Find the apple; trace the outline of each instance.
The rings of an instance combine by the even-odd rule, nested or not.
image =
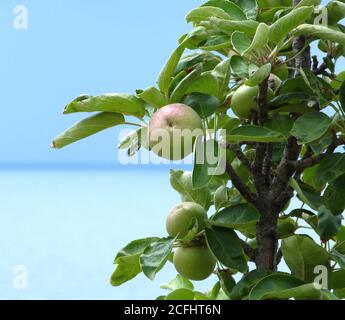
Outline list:
[[[171,160],[181,160],[192,153],[196,136],[203,134],[203,128],[202,121],[197,112],[187,105],[179,103],[174,103],[161,108],[156,112],[153,115],[150,121],[148,133],[149,137],[150,149],[159,156]]]
[[[241,85],[235,92],[232,97],[231,102],[231,106],[234,114],[240,118],[247,119],[250,115],[252,111],[258,111],[257,99],[259,92],[259,86],[253,86]],[[274,95],[272,90],[268,88],[268,100],[272,99]]]
[[[190,202],[184,202],[171,209],[167,218],[166,222],[166,226],[168,234],[172,237],[178,236],[179,239],[182,239],[188,234],[193,218],[196,218],[198,225],[198,232],[204,230],[205,226],[205,221],[208,218],[206,210],[200,205],[196,203]]]
[[[188,279],[196,281],[201,281],[207,279],[211,275],[215,268],[216,264],[216,260],[211,252],[205,244],[201,246],[183,247],[179,247],[175,252],[173,261],[176,269],[179,274]]]

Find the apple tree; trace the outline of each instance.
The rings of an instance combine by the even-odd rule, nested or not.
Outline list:
[[[172,188],[180,194],[182,203],[170,210],[166,224],[167,234],[165,238],[154,237],[135,240],[120,250],[115,258],[115,270],[111,278],[111,285],[118,286],[132,279],[142,272],[151,281],[166,263],[173,263],[178,273],[177,278],[161,286],[170,291],[158,299],[323,299],[328,300],[345,298],[345,228],[342,224],[342,214],[345,208],[345,72],[340,72],[338,65],[345,53],[345,28],[340,22],[345,16],[345,4],[341,1],[330,1],[321,8],[318,0],[210,0],[187,14],[187,22],[192,23],[192,30],[180,38],[177,46],[159,75],[157,85],[130,94],[82,95],[67,105],[64,114],[83,112],[92,114],[58,136],[53,142],[53,147],[60,148],[114,126],[135,126],[134,132],[121,141],[119,148],[128,150],[128,155],[133,156],[142,147],[155,152],[158,156],[175,160],[182,159],[208,144],[217,145],[225,157],[224,172],[211,174],[209,162],[195,162],[191,171],[171,170],[170,179]],[[217,281],[213,289],[205,293],[196,291],[192,282],[206,279],[212,275]],[[159,130],[165,133],[169,147],[162,151],[157,148],[159,137],[154,137]],[[178,130],[200,130],[188,142],[185,138],[175,139]]]

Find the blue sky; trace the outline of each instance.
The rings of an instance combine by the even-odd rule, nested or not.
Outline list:
[[[117,160],[118,129],[111,129],[59,151],[50,149],[49,145],[53,137],[81,118],[83,114],[63,116],[62,111],[64,106],[82,92],[94,95],[111,92],[132,93],[136,89],[142,89],[155,84],[159,72],[177,43],[177,39],[191,28],[185,21],[184,17],[188,11],[204,2],[200,0],[177,1],[173,0],[151,0],[128,2],[116,0],[89,1],[77,0],[54,0],[43,2],[39,0],[26,0],[20,3],[16,0],[0,1],[0,37],[2,44],[0,52],[1,115],[0,120],[0,166],[9,165],[35,164],[39,167],[59,164],[66,165],[90,164],[97,165],[113,165]],[[24,31],[13,29],[14,9],[17,4],[25,5],[29,12],[29,29]]]
[[[83,115],[62,116],[63,107],[81,93],[98,94],[110,92],[130,92],[154,84],[161,68],[176,45],[178,37],[190,29],[184,19],[186,12],[204,2],[199,0],[178,1],[174,0],[152,0],[128,2],[113,0],[92,1],[78,0],[61,0],[47,1],[33,0],[17,1],[8,0],[0,2],[0,35],[2,43],[0,53],[1,114],[0,121],[0,164],[88,164],[103,164],[116,162],[117,129],[107,131],[60,151],[49,149],[52,138],[73,123]],[[26,5],[29,13],[29,30],[13,29],[14,7],[19,4]]]

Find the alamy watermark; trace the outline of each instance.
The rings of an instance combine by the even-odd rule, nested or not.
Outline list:
[[[187,129],[161,129],[150,132],[146,126],[136,132],[128,129],[120,130],[119,139],[120,143],[124,146],[118,154],[119,163],[125,165],[132,164],[152,164],[156,165],[165,164],[169,164],[173,161],[181,164],[208,164],[207,173],[210,175],[221,175],[225,173],[226,167],[226,130],[220,130],[216,133],[211,129],[206,132],[200,129],[191,130]],[[140,148],[141,152],[137,152]]]
[[[14,30],[24,31],[29,29],[29,11],[28,6],[27,6],[23,4],[18,4],[13,7],[12,12],[9,12],[10,16],[8,23],[10,23],[12,28],[16,29]]]

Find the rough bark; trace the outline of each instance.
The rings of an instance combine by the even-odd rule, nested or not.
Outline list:
[[[254,169],[259,172],[261,167],[261,174],[257,174],[257,180],[255,184],[257,190],[264,190],[258,193],[263,199],[265,206],[264,211],[261,211],[261,217],[257,225],[256,235],[257,239],[258,247],[255,258],[256,268],[262,270],[276,270],[281,258],[278,248],[279,239],[278,234],[277,225],[279,214],[284,207],[287,201],[293,196],[293,192],[289,186],[289,181],[296,171],[296,166],[292,165],[291,162],[297,161],[300,153],[301,148],[298,144],[296,138],[290,136],[285,148],[283,157],[278,167],[272,182],[271,181],[271,172],[272,150],[270,146],[266,145],[258,144],[257,149],[258,153],[256,161],[258,167]],[[295,38],[292,45],[294,54],[302,53],[295,57],[294,66],[297,68],[311,68],[310,46],[306,46],[306,40],[303,35]],[[260,91],[258,104],[259,108],[259,125],[263,125],[267,118],[267,109],[264,101],[267,96],[267,87],[264,82],[260,87]],[[301,0],[294,0],[294,5],[298,4]],[[295,76],[299,73],[296,72],[290,76]],[[270,192],[266,193],[267,188]]]

